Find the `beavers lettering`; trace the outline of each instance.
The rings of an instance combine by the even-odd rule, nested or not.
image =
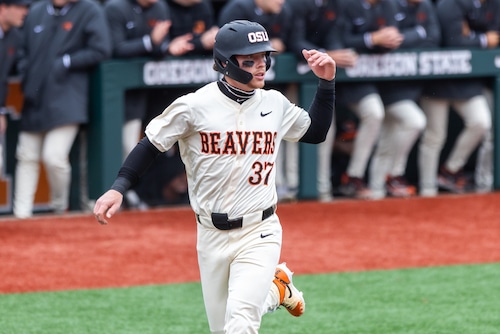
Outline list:
[[[205,133],[207,132],[200,132],[201,146],[201,152],[207,154],[247,154],[247,150],[252,154],[273,154],[274,152],[277,132],[261,131],[227,131],[224,136],[219,132]]]

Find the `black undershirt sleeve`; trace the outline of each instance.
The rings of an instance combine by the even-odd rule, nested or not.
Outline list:
[[[335,80],[328,81],[326,80],[320,79],[316,93],[311,106],[308,111],[311,119],[311,124],[307,131],[299,141],[307,143],[316,144],[323,142],[325,139],[333,119],[333,115],[335,107]]]
[[[151,143],[147,137],[144,137],[129,154],[120,169],[118,175],[111,188],[123,194],[138,182],[139,178],[144,174],[156,158],[161,152]]]

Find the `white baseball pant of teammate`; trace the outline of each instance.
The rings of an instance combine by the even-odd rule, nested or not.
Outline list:
[[[410,100],[403,100],[389,105],[385,107],[385,114],[376,148],[370,166],[370,171],[369,184],[373,199],[378,199],[386,196],[386,188],[385,188],[387,176],[404,176],[405,174],[409,154],[419,136],[425,127],[426,121],[425,114],[415,102]]]
[[[27,218],[31,217],[33,213],[34,201],[38,183],[40,170],[40,162],[43,162],[50,189],[51,201],[50,206],[56,213],[61,213],[67,210],[69,206],[69,198],[71,179],[71,165],[68,157],[73,144],[79,129],[79,125],[69,125],[53,129],[45,133],[31,132],[20,132],[16,151],[17,165],[16,163],[15,184],[13,211],[15,216],[19,218]]]
[[[324,142],[318,144],[317,150],[317,187],[318,197],[319,201],[324,202],[328,202],[333,199],[332,190],[332,182],[331,178],[333,146],[334,146],[336,129],[335,121],[332,121],[332,124],[330,128],[326,138]]]
[[[369,94],[361,99],[358,103],[350,104],[349,107],[358,118],[359,122],[356,137],[354,141],[352,154],[346,171],[349,176],[363,179],[365,177],[366,169],[374,147],[378,139],[385,112],[383,102],[378,94]]]
[[[474,176],[476,191],[481,192],[488,192],[493,190],[494,183],[493,172],[493,134],[493,125],[485,136],[479,148],[477,158]],[[494,105],[494,101],[492,89],[485,89],[483,93],[487,100],[490,111],[493,115]]]
[[[438,192],[438,187],[437,178],[441,151],[447,137],[449,111],[451,106],[455,110],[462,119],[464,123],[464,127],[458,136],[450,153],[444,165],[448,170],[454,173],[460,170],[466,163],[472,153],[478,146],[491,127],[491,113],[486,99],[484,95],[479,95],[464,101],[427,98],[422,98],[421,105],[427,117],[427,124],[420,143],[418,160],[419,172],[420,195],[425,196],[436,196]]]

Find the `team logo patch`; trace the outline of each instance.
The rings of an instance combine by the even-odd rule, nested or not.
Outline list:
[[[148,22],[148,26],[152,28],[159,22],[155,19],[149,19]]]
[[[206,26],[204,21],[200,20],[196,21],[193,27],[193,33],[196,34],[201,34],[206,31]]]
[[[66,21],[64,22],[63,22],[62,26],[63,30],[68,31],[70,31],[73,27],[73,23],[70,21]]]
[[[268,35],[266,31],[259,31],[255,32],[249,32],[247,36],[250,43],[257,43],[267,41],[269,41],[269,39]]]

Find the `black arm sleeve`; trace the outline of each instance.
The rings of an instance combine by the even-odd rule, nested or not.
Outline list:
[[[156,158],[161,152],[151,143],[147,137],[144,137],[130,153],[124,162],[118,173],[118,175],[111,188],[123,194],[134,185],[138,182],[139,178],[143,175]]]
[[[323,142],[325,139],[333,119],[333,115],[335,107],[335,80],[328,81],[320,79],[319,85],[312,103],[308,111],[311,119],[311,124],[307,131],[299,141],[307,143],[316,144]]]

